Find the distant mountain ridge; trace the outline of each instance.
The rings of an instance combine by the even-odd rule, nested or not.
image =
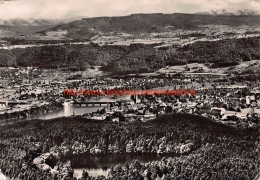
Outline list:
[[[76,18],[64,19],[33,19],[35,18],[26,19],[18,18],[6,20],[0,19],[0,25],[7,26],[49,26],[58,25],[71,22],[79,19],[83,18],[85,17],[74,17]]]
[[[198,14],[211,15],[223,15],[238,16],[244,16],[242,15],[246,16],[249,15],[247,16],[254,15],[259,15],[259,12],[258,12],[254,10],[247,10],[249,9],[239,10],[234,12],[228,11],[224,9],[220,9],[218,10],[213,10],[209,12],[199,12],[194,14]]]
[[[110,17],[105,17],[85,18],[65,24],[59,25],[53,28],[46,30],[68,30],[68,36],[73,39],[87,39],[95,35],[100,33],[123,32],[134,34],[148,33],[155,32],[162,32],[166,30],[170,26],[176,29],[195,29],[202,25],[226,25],[235,26],[246,25],[251,26],[260,25],[260,15],[247,15],[233,16],[229,15],[221,16],[209,14],[185,14],[179,13],[169,14],[158,13],[154,14],[132,14],[128,16]]]

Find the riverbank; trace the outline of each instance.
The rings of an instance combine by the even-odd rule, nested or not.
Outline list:
[[[0,114],[0,121],[3,121],[15,119],[24,119],[30,116],[34,116],[43,113],[48,113],[48,112],[63,108],[63,106],[61,102],[60,102],[53,101],[48,104],[45,104],[40,106],[34,107],[30,107],[30,108],[19,111],[7,113],[7,112],[3,114]]]

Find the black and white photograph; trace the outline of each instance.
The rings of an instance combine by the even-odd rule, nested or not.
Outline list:
[[[0,180],[260,180],[260,18],[260,0],[0,0]]]

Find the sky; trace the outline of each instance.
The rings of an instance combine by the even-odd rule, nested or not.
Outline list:
[[[78,17],[88,17],[111,16],[121,16],[138,13],[177,13],[175,12],[184,13],[209,12],[212,10],[218,10],[223,9],[234,12],[234,11],[247,9],[251,10],[260,11],[260,0],[0,0],[0,19],[6,19],[21,18],[26,19],[30,18],[39,19],[66,19]]]

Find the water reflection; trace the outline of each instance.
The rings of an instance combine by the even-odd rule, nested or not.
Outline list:
[[[80,106],[75,105],[75,106],[67,104],[68,105],[64,105],[62,109],[51,111],[50,111],[46,113],[40,113],[36,115],[27,117],[22,119],[16,119],[0,120],[0,126],[6,125],[9,124],[14,124],[12,123],[28,120],[38,119],[47,120],[60,117],[64,117],[74,115],[72,114],[78,115],[82,115],[88,113],[95,112],[99,109],[100,110],[106,106],[105,104],[101,106],[97,105],[93,106],[86,106],[84,105],[80,107]],[[125,97],[120,97],[116,98],[112,97],[100,97],[90,98],[86,101],[94,102],[92,101],[101,102],[114,102],[121,99],[128,99],[131,97],[129,96],[123,96]]]
[[[65,106],[61,109],[52,111],[47,113],[40,113],[35,116],[29,116],[25,118],[21,119],[16,119],[1,120],[0,122],[0,126],[11,124],[18,122],[29,120],[38,119],[47,120],[55,118],[69,116],[73,115],[73,111],[75,114],[76,115],[82,115],[88,113],[95,112],[99,109],[100,109],[104,108],[99,106],[89,107],[81,107],[69,105],[70,106]]]
[[[40,114],[36,116],[30,116],[25,119],[27,120],[38,119],[42,119],[46,120],[55,118],[60,117],[69,116],[73,115],[73,111],[75,114],[76,115],[82,115],[88,113],[94,112],[104,107],[81,107],[69,105],[68,106],[64,106],[63,109],[57,110],[51,112]]]
[[[108,176],[108,173],[109,169],[107,168],[86,168],[88,169],[82,168],[78,168],[74,169],[74,177],[78,178],[82,177],[83,170],[87,170],[89,175],[90,176],[94,176],[94,177],[98,176],[102,176],[102,175],[106,177]]]
[[[117,154],[97,155],[81,155],[75,156],[68,158],[70,159],[72,163],[72,167],[74,168],[74,176],[78,178],[80,178],[84,169],[85,170],[87,171],[89,175],[93,176],[97,176],[102,175],[107,176],[111,166],[113,165],[114,166],[121,163],[122,167],[125,163],[131,164],[130,163],[135,159],[142,163],[146,163],[157,160],[161,160],[164,157],[172,157],[181,156],[178,154],[148,154],[150,153],[144,154],[138,154],[132,153],[134,154]]]

